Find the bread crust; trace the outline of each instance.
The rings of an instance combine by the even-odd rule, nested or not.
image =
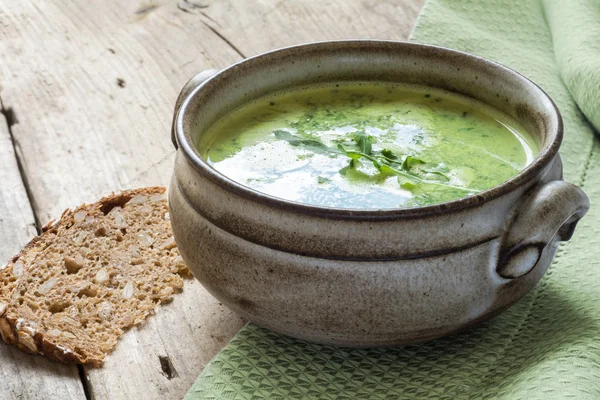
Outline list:
[[[98,357],[88,356],[60,344],[48,337],[48,333],[36,324],[19,317],[18,311],[14,305],[4,300],[12,293],[0,293],[0,334],[3,340],[8,344],[16,346],[23,351],[30,354],[40,354],[57,361],[64,363],[90,364],[99,367],[103,362],[104,357]],[[88,204],[83,204],[72,210],[68,209],[64,211],[59,219],[48,222],[42,229],[40,235],[36,236],[17,254],[11,258],[9,262],[0,272],[0,277],[7,274],[18,261],[23,258],[44,240],[48,240],[52,243],[52,235],[56,237],[59,228],[65,227],[69,228],[74,225],[74,217],[79,211],[90,212],[101,210],[109,210],[115,207],[123,207],[133,198],[139,196],[164,196],[166,189],[162,187],[149,187],[147,188],[129,190],[107,196],[94,203]],[[123,327],[126,329],[137,322],[133,321],[129,326]],[[159,302],[169,301],[161,298]],[[190,271],[182,271],[186,274]],[[72,246],[76,246],[73,242]]]

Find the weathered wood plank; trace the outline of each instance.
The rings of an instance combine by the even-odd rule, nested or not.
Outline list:
[[[316,0],[287,1],[259,0],[248,2],[232,0],[215,0],[200,2],[209,5],[205,8],[197,8],[192,10],[203,17],[204,22],[242,52],[246,57],[276,48],[302,43],[327,40],[358,39],[406,40],[423,5],[425,0],[391,0],[375,1],[353,0],[332,0],[328,1]]]
[[[32,1],[0,3],[0,34],[4,39],[0,43],[2,58],[0,62],[4,102],[13,108],[21,124],[15,125],[15,136],[22,141],[26,172],[40,210],[40,219],[47,220],[55,217],[65,206],[77,204],[116,189],[130,187],[133,183],[167,183],[170,176],[170,157],[174,150],[169,139],[170,122],[174,100],[180,88],[195,73],[208,67],[225,66],[239,60],[239,56],[192,14],[181,11],[172,0],[166,4],[110,1],[96,2],[59,0],[41,3]]]
[[[45,1],[0,2],[0,74],[5,104],[13,108],[19,121],[13,132],[22,147],[24,168],[30,184],[36,210],[42,223],[59,215],[64,208],[95,199],[116,189],[168,183],[172,167],[173,149],[169,136],[172,108],[178,91],[190,76],[204,68],[225,66],[240,59],[239,55],[203,24],[196,15],[181,10],[175,1],[149,3],[113,1]],[[95,399],[181,398],[206,363],[243,324],[240,318],[222,307],[197,282],[189,280],[184,291],[173,303],[162,308],[141,327],[127,332],[102,369],[86,369],[91,392]],[[171,364],[176,373],[168,373]]]
[[[75,399],[80,400],[85,398],[83,389],[76,366],[58,365],[39,356],[28,355],[13,347],[5,345],[0,339],[0,399]],[[8,127],[4,116],[0,114],[0,267],[36,234],[35,222],[31,207],[19,172]]]
[[[29,180],[36,210],[42,222],[59,215],[63,208],[94,199],[115,189],[168,183],[174,153],[168,137],[172,105],[179,89],[191,75],[205,68],[225,66],[245,56],[281,46],[316,40],[351,38],[405,39],[422,2],[418,0],[398,4],[391,1],[376,3],[338,0],[326,3],[309,0],[298,2],[277,2],[265,0],[250,3],[220,0],[210,3],[193,0],[169,0],[142,2],[57,0],[48,2],[0,2],[0,77],[5,103],[14,108],[20,123],[14,127],[14,135],[22,143],[24,168]],[[188,281],[184,292],[141,327],[127,332],[102,369],[87,369],[91,393],[96,399],[157,398],[181,398],[206,363],[241,326],[242,321],[224,308],[194,281]]]
[[[0,234],[0,266],[4,265],[10,257],[14,256],[36,233],[35,220],[18,167],[12,142],[5,117],[0,113]]]
[[[242,319],[233,315],[210,295],[197,283],[186,282],[183,295],[176,296],[172,304],[164,306],[139,329],[135,328],[126,333],[121,339],[114,354],[107,359],[102,369],[87,369],[92,391],[97,399],[128,399],[133,398],[156,399],[180,399],[191,386],[205,365],[229,340],[243,325]]]

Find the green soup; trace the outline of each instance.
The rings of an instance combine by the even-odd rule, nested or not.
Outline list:
[[[262,97],[231,112],[212,126],[198,145],[200,153],[216,170],[239,183],[276,197],[314,205],[342,208],[366,208],[377,209],[420,206],[454,200],[480,192],[500,184],[515,175],[532,161],[538,151],[537,143],[518,123],[496,110],[467,98],[430,88],[387,83],[359,82],[303,87]]]

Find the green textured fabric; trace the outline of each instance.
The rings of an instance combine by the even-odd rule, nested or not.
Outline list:
[[[562,0],[544,0],[543,4],[547,21],[551,30],[556,62],[559,67],[562,78],[579,107],[588,119],[598,130],[600,127],[600,0],[580,0],[569,2]]]
[[[349,350],[317,345],[287,338],[250,324],[241,330],[206,368],[185,399],[551,399],[600,399],[600,209],[593,206],[588,215],[581,221],[573,239],[559,249],[556,259],[539,285],[525,298],[499,317],[464,334],[422,345],[395,349]],[[563,115],[566,134],[562,150],[566,179],[582,186],[589,196],[593,205],[600,202],[600,147],[592,128],[580,109],[597,124],[600,111],[600,54],[600,28],[599,3],[582,0],[570,2],[501,0],[482,1],[430,0],[422,12],[411,40],[450,47],[481,55],[516,69],[542,86],[557,103]]]

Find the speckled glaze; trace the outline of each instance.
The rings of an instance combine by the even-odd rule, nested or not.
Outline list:
[[[178,150],[169,198],[174,235],[181,254],[197,279],[214,295],[235,312],[256,323],[294,337],[322,343],[349,346],[396,345],[426,341],[462,330],[505,310],[534,287],[546,271],[555,254],[560,240],[569,240],[577,222],[589,209],[588,198],[579,188],[562,180],[562,167],[558,152],[563,132],[561,116],[550,98],[530,80],[500,65],[475,56],[443,48],[403,42],[373,41],[342,41],[310,44],[282,49],[250,58],[219,72],[209,71],[197,75],[184,87],[176,105],[172,139]],[[464,94],[499,109],[513,117],[541,141],[541,151],[533,163],[515,177],[501,185],[471,197],[437,205],[406,209],[378,210],[352,210],[312,206],[274,198],[238,184],[210,167],[198,154],[193,144],[214,121],[236,106],[274,90],[302,84],[337,80],[378,80],[423,84]]]

